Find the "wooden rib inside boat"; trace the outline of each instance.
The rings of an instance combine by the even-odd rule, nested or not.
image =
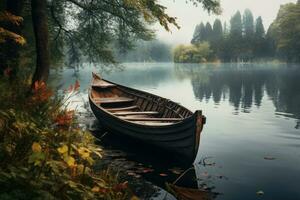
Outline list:
[[[149,93],[124,86],[101,78],[97,75],[93,73],[93,78],[89,94],[90,105],[93,112],[101,124],[107,129],[114,133],[126,135],[153,145],[177,154],[183,155],[188,157],[194,159],[197,153],[198,149],[201,131],[205,122],[205,118],[200,111],[192,112],[179,104],[164,98]]]

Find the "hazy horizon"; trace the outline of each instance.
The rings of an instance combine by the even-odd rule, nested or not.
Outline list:
[[[266,31],[277,15],[280,5],[292,2],[293,4],[297,0],[267,0],[263,1],[259,0],[245,0],[241,1],[225,0],[221,0],[222,14],[220,15],[208,14],[208,12],[202,9],[202,5],[196,7],[192,5],[192,3],[181,0],[160,0],[161,4],[167,7],[167,13],[171,16],[177,17],[177,22],[181,27],[179,30],[173,27],[172,28],[172,33],[166,31],[160,26],[155,24],[154,29],[157,30],[156,34],[158,39],[171,44],[185,44],[189,43],[192,38],[195,26],[201,22],[207,22],[213,23],[214,20],[218,18],[224,23],[226,21],[228,24],[232,14],[233,16],[238,9],[243,15],[244,10],[248,8],[252,11],[255,20],[257,17],[262,16],[264,26]]]

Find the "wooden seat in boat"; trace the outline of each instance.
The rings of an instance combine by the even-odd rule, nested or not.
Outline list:
[[[110,112],[126,111],[133,110],[134,110],[138,108],[136,105],[132,106],[124,107],[110,108],[105,109]]]
[[[94,101],[97,103],[103,104],[108,103],[119,103],[132,102],[135,100],[130,98],[124,97],[108,97],[106,98],[94,98]]]
[[[180,118],[149,118],[151,117],[147,118],[133,117],[119,117],[122,119],[130,121],[162,121],[160,122],[169,121],[182,121],[182,119]]]
[[[171,122],[163,122],[149,121],[134,121],[134,123],[145,125],[155,126],[159,126],[170,125],[175,124]]]
[[[122,111],[124,112],[115,112],[114,114],[118,116],[131,115],[155,115],[159,114],[159,112],[153,111],[146,111],[130,112],[126,112]]]

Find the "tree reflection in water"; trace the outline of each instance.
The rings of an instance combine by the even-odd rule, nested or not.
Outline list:
[[[252,106],[260,107],[263,97],[265,96],[271,99],[276,109],[276,115],[285,115],[296,119],[300,119],[300,86],[300,68],[296,66],[291,66],[287,67],[283,66],[278,67],[273,65],[264,65],[264,66],[248,64],[243,65],[233,64],[222,64],[222,67],[215,64],[191,65],[177,65],[175,67],[175,73],[178,78],[190,78],[195,96],[200,101],[209,101],[211,98],[215,104],[219,104],[221,100],[228,100],[235,109],[235,114],[242,112],[251,112]],[[298,121],[294,128],[299,128],[299,120]]]

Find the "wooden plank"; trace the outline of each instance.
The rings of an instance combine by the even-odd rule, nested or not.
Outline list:
[[[100,79],[94,79],[93,83],[90,85],[93,87],[98,87],[102,88],[115,87],[116,85]]]
[[[92,84],[92,87],[101,88],[109,88],[116,87],[116,85],[108,83],[106,84]]]
[[[115,112],[114,114],[119,116],[128,115],[154,115],[159,114],[159,112],[153,111],[141,111],[139,112]]]
[[[178,118],[152,118],[148,117],[150,118],[146,118],[130,117],[119,117],[122,119],[130,121],[162,121],[160,122],[167,121],[182,121],[182,119]]]
[[[103,104],[104,103],[117,103],[128,102],[132,102],[135,100],[130,98],[124,97],[109,97],[107,98],[96,98],[93,100],[97,103]]]
[[[154,126],[162,126],[175,124],[171,122],[164,122],[150,121],[134,121],[134,123],[145,125]]]
[[[106,110],[111,112],[122,111],[132,110],[138,108],[135,104],[134,106],[125,107],[111,108],[107,108]]]

